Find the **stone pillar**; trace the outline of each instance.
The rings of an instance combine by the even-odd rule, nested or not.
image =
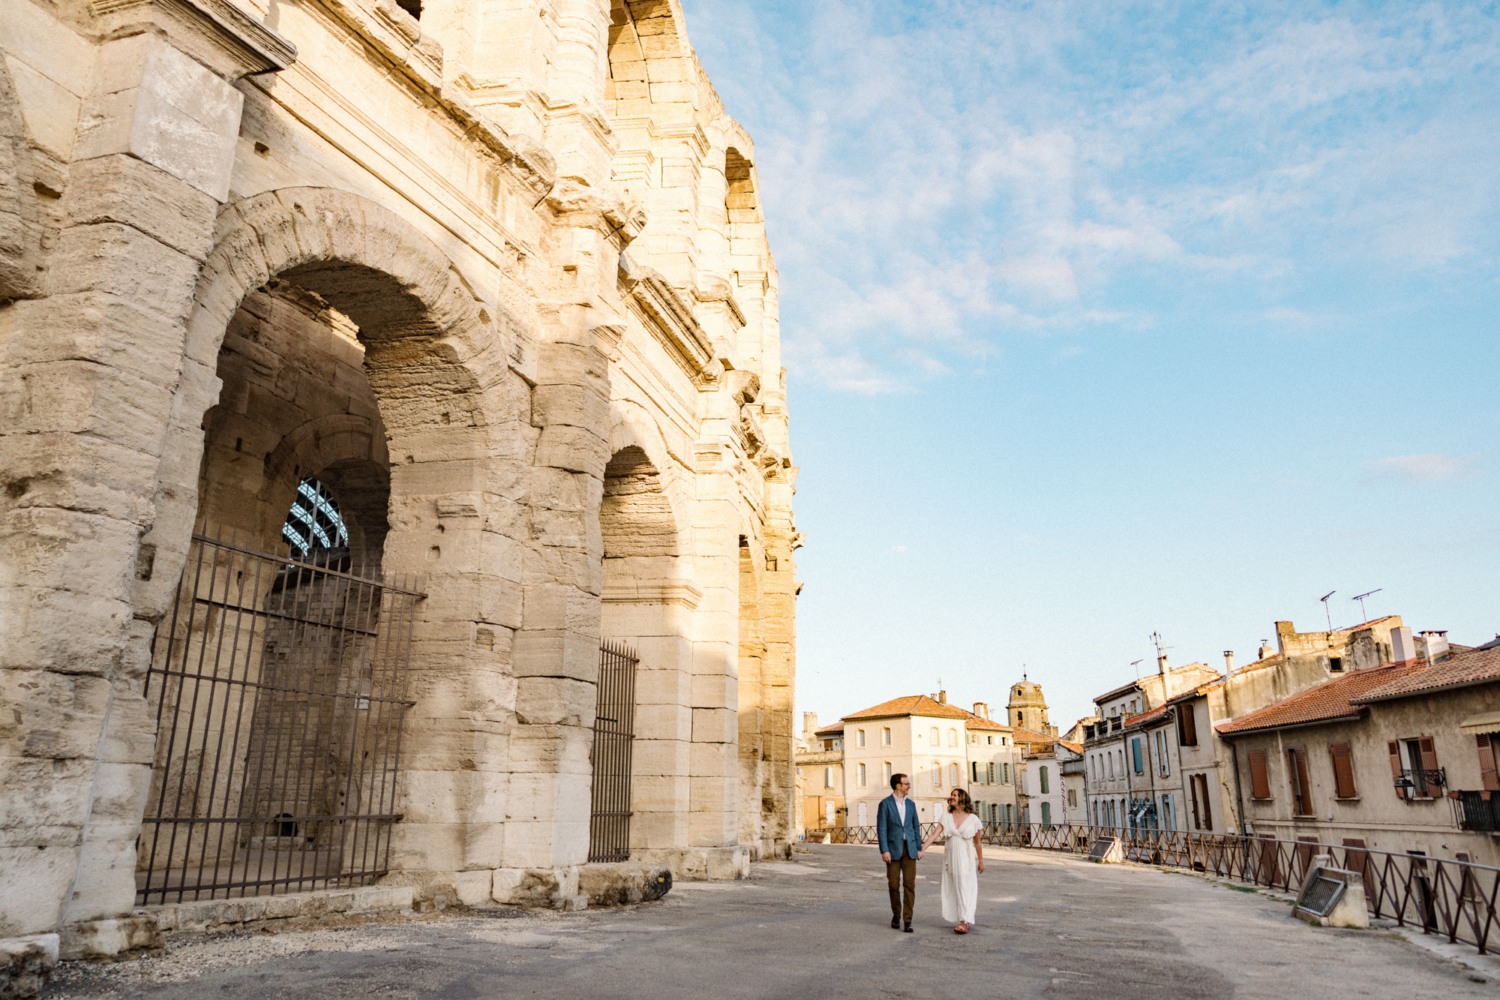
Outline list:
[[[158,608],[142,595],[167,593],[181,565],[138,544],[156,517],[152,497],[173,398],[182,380],[216,377],[183,362],[184,330],[199,270],[211,244],[216,208],[226,196],[242,98],[232,83],[244,74],[285,68],[294,56],[293,47],[227,3],[164,0],[114,7],[92,25],[107,41],[96,49],[62,206],[63,225],[47,260],[41,298],[15,304],[0,397],[0,464],[6,478],[5,519],[0,541],[0,701],[14,712],[0,741],[0,812],[17,819],[0,834],[0,936],[64,928],[63,955],[69,954],[70,927],[128,913],[134,900],[135,843],[150,775],[155,733],[141,692]]]

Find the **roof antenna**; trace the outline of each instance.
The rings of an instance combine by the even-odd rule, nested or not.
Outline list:
[[[1135,675],[1137,680],[1141,679],[1140,678],[1138,667],[1139,663],[1143,662],[1143,659],[1139,659],[1135,661],[1132,661],[1130,665],[1135,669]]]
[[[1370,621],[1365,613],[1364,600],[1374,594],[1380,592],[1384,588],[1377,588],[1373,590],[1353,597],[1352,596],[1351,601],[1359,601],[1361,609],[1361,616],[1362,622]]]
[[[1331,613],[1327,602],[1336,591],[1330,591],[1319,599],[1325,606],[1325,613],[1327,616],[1329,632],[1333,631],[1331,624]]]

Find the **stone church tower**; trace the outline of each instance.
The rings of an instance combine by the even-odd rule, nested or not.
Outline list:
[[[1040,685],[1029,681],[1023,673],[1023,680],[1012,686],[1010,697],[1007,707],[1007,721],[1009,725],[1026,728],[1050,736],[1057,736],[1057,729],[1048,722],[1048,709]]]

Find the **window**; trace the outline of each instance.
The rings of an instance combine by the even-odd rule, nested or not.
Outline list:
[[[1266,754],[1266,750],[1251,750],[1248,756],[1251,781],[1251,795],[1253,799],[1267,800],[1271,798]]]
[[[1039,782],[1041,794],[1049,794],[1050,790],[1049,785],[1049,769],[1045,766],[1039,767]]]
[[[1010,769],[1010,765],[1007,763],[1002,763],[1001,767],[1002,771],[1002,783],[1007,784],[1011,784]]]
[[[1166,729],[1162,729],[1155,732],[1158,774],[1164,777],[1170,775],[1170,762],[1167,747]]]
[[[824,776],[825,782],[825,788],[830,788],[834,787],[834,768],[830,766],[825,768],[825,772]]]
[[[863,749],[866,745],[866,731],[860,728],[857,732],[857,746]]]
[[[949,733],[949,738],[948,743],[949,747],[957,747],[958,745],[957,729],[950,728]]]
[[[883,765],[884,779],[888,786],[893,774],[892,762],[886,761]]]
[[[802,777],[804,772],[803,773],[803,768],[799,767],[796,769],[797,777]]]
[[[960,784],[960,766],[956,763],[950,763],[949,767],[950,787],[958,787]]]
[[[940,762],[933,760],[931,768],[932,786],[936,789],[942,787],[942,770]]]
[[[1113,754],[1109,754],[1106,760],[1108,772],[1108,777],[1113,780],[1114,777],[1114,761]]]
[[[1481,775],[1482,788],[1486,790],[1495,790],[1500,789],[1500,768],[1497,768],[1497,759],[1494,740],[1489,732],[1476,735],[1476,744]]]
[[[979,783],[979,764],[976,762],[971,762],[970,770],[971,774],[970,780],[975,783]]]
[[[866,766],[863,762],[858,765],[858,784],[863,787],[867,785]],[[863,819],[860,824],[863,825]]]
[[[1346,743],[1329,744],[1329,749],[1335,781],[1335,797],[1343,799],[1356,797],[1356,790],[1353,777],[1350,745]]]
[[[1007,737],[1003,736],[1000,739],[1000,746],[1009,746]]]
[[[1439,770],[1433,739],[1429,736],[1420,738],[1389,742],[1388,747],[1391,757],[1391,765],[1396,786],[1395,790],[1398,798],[1423,799],[1434,797],[1436,789],[1441,787],[1443,777]]]
[[[930,745],[937,748],[940,744],[940,730],[935,726],[930,729]]]
[[[1176,828],[1173,800],[1171,794],[1163,794],[1161,797],[1161,808],[1162,816],[1161,820],[1162,828],[1168,831],[1174,831]]]
[[[883,727],[882,734],[882,746],[892,746],[892,731],[890,727]]]
[[[1140,774],[1144,773],[1144,767],[1142,749],[1142,741],[1140,737],[1136,737],[1131,740],[1133,767],[1135,773]]]
[[[1180,746],[1197,746],[1196,721],[1194,706],[1190,703],[1179,706],[1178,711],[1178,733]]]
[[[1330,657],[1329,662],[1329,668],[1331,672],[1341,672],[1343,669],[1343,662],[1342,657]]]
[[[994,745],[994,735],[986,735],[986,745]]]
[[[1200,773],[1192,776],[1189,783],[1191,805],[1194,828],[1199,830],[1212,829],[1211,811],[1209,806],[1208,787],[1206,775]]]
[[[1041,821],[1044,828],[1050,829],[1052,824],[1051,815],[1051,803],[1044,800],[1041,804]]]
[[[991,761],[987,766],[987,775],[986,782],[991,784],[995,783],[996,775],[995,770],[996,772],[995,764]]]
[[[1067,802],[1070,807],[1076,807],[1077,803],[1076,798],[1076,790],[1071,788],[1067,790]]]
[[[830,751],[834,749],[833,745],[834,741],[831,739],[825,739],[823,742],[823,747],[825,751]]]

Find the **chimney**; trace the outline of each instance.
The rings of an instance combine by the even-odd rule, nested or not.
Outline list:
[[[940,704],[947,704],[946,697],[946,690],[940,690],[938,694],[938,699],[937,699]]]
[[[1223,654],[1225,661],[1225,677],[1232,675],[1234,670],[1234,651],[1230,650],[1225,650]]]
[[[1162,653],[1157,656],[1158,669],[1159,675],[1165,676],[1168,671],[1168,657],[1166,653]]]
[[[1413,659],[1417,656],[1415,645],[1410,627],[1402,626],[1391,630],[1390,636],[1391,642],[1391,661],[1398,663]]]
[[[811,744],[819,727],[817,715],[815,712],[804,712],[804,738]]]
[[[989,719],[988,713],[987,704],[983,702],[974,702],[973,714],[983,719]]]
[[[1420,633],[1422,638],[1425,656],[1429,665],[1442,659],[1448,654],[1449,646],[1446,629],[1439,631],[1424,631]]]
[[[1270,656],[1274,651],[1267,641],[1263,639],[1262,644],[1259,648],[1258,653],[1258,659],[1263,660]]]

